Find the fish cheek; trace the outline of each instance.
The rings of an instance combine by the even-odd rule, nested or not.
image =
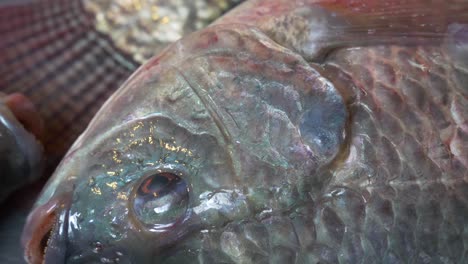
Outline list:
[[[69,212],[68,231],[68,249],[69,261],[82,261],[87,262],[104,257],[110,259],[117,258],[124,253],[118,242],[128,240],[129,221],[128,212],[128,201],[124,198],[116,199],[112,193],[100,188],[98,184],[92,181],[79,185],[75,190],[75,194],[73,198],[73,202]]]

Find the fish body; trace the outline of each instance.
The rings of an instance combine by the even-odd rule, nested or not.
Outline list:
[[[464,1],[378,1],[254,1],[243,4],[207,28],[180,40],[140,67],[104,105],[69,151],[44,190],[26,225],[23,239],[26,259],[31,263],[97,263],[104,262],[137,263],[461,263],[467,262],[466,233],[468,215],[467,150],[468,3]]]

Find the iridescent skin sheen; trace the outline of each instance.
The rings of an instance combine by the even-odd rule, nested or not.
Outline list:
[[[461,263],[467,262],[468,186],[467,118],[468,42],[468,1],[414,1],[410,4],[397,1],[257,1],[246,2],[211,26],[179,41],[141,67],[103,106],[84,133],[74,144],[41,195],[25,229],[26,260],[33,263],[92,263],[107,262],[134,263]],[[49,242],[39,243],[45,237]]]

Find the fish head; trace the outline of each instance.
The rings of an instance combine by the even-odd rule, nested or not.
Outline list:
[[[466,4],[438,1],[427,6],[422,0],[413,4],[397,1],[259,1],[250,1],[209,27],[180,40],[146,63],[108,100],[70,150],[45,188],[28,220],[23,238],[29,263],[193,263],[284,263],[295,259],[302,263],[354,263],[362,259],[387,262],[428,261],[431,254],[438,262],[453,250],[446,234],[462,236],[464,223],[466,192],[466,95],[466,25]],[[319,7],[311,2],[324,2]],[[443,225],[443,218],[451,220]]]
[[[44,190],[28,220],[23,237],[27,260],[32,263],[63,263],[98,263],[105,261],[124,263],[187,262],[199,259],[221,261],[240,253],[230,230],[234,228],[253,233],[250,243],[254,252],[264,255],[260,240],[266,222],[304,210],[313,204],[314,190],[327,181],[326,167],[338,158],[345,136],[345,127],[348,117],[343,98],[330,82],[300,56],[278,45],[258,30],[246,26],[218,25],[193,34],[176,43],[145,64],[108,100],[67,154]]]

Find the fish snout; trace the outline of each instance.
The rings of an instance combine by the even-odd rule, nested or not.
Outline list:
[[[21,242],[24,249],[24,257],[27,262],[31,264],[50,263],[64,263],[65,261],[66,246],[69,199],[68,199],[63,196],[53,198],[46,203],[35,208],[29,215],[22,235]]]

